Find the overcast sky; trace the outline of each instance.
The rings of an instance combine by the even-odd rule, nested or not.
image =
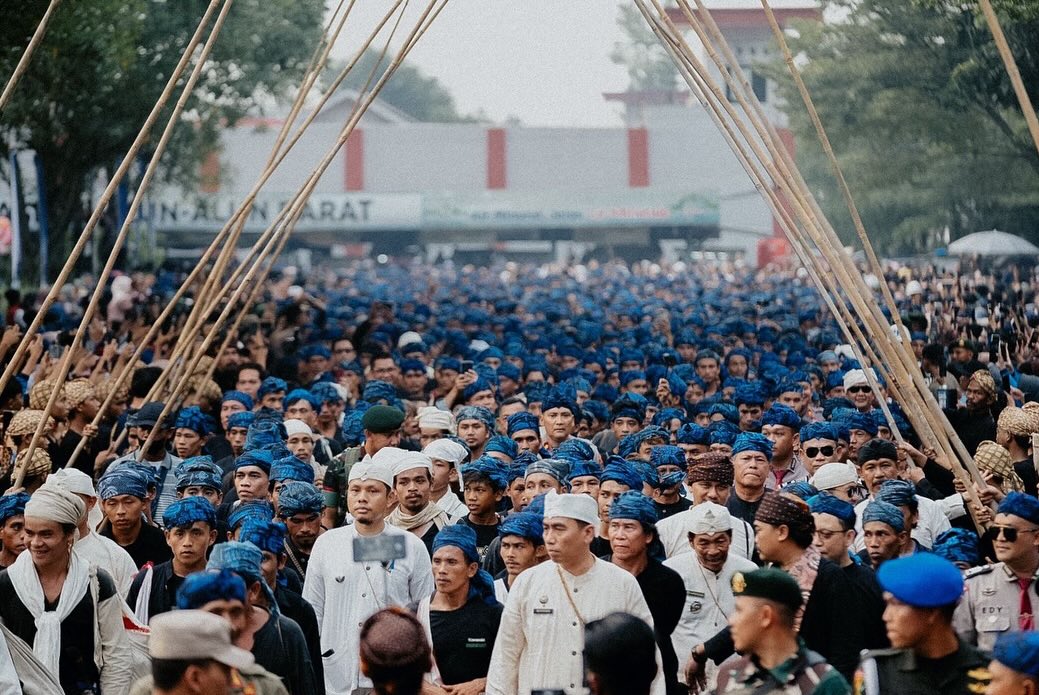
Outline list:
[[[609,53],[622,36],[617,24],[619,0],[451,0],[433,25],[411,53],[407,62],[436,78],[452,92],[460,113],[472,113],[482,108],[495,123],[514,115],[530,126],[621,126],[621,104],[604,101],[602,92],[623,91],[628,84],[625,69],[610,62]],[[334,56],[344,58],[351,54],[391,4],[388,0],[357,0]],[[413,5],[397,33],[399,37],[409,29],[408,18],[417,17],[416,9],[427,4],[419,0],[410,0]]]

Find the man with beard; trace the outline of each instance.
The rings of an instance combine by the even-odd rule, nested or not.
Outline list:
[[[162,519],[167,508],[176,498],[176,475],[173,470],[181,463],[182,459],[171,454],[167,449],[172,432],[168,418],[162,423],[157,422],[164,408],[164,404],[160,402],[145,403],[129,420],[128,425],[137,428],[141,442],[145,442],[154,428],[154,438],[146,451],[137,450],[117,459],[111,464],[110,468],[125,462],[140,462],[152,467],[156,488],[156,495],[152,500],[151,519]]]
[[[946,409],[945,413],[954,429],[968,451],[973,456],[981,442],[987,440],[995,440],[997,436],[996,423],[992,414],[992,410],[997,401],[999,392],[991,373],[986,369],[979,369],[972,374],[966,386],[966,403],[964,408]]]
[[[323,531],[320,521],[320,515],[322,508],[322,499],[321,494],[314,485],[303,482],[291,481],[285,484],[279,493],[278,516],[285,524],[287,529],[287,537],[285,541],[285,550],[288,562],[304,580],[312,551],[318,537]]]
[[[766,492],[766,482],[769,471],[773,448],[771,441],[761,434],[749,432],[741,432],[736,438],[733,444],[731,456],[734,470],[734,489],[726,505],[732,515],[749,523],[753,522],[758,507]]]
[[[384,461],[392,467],[394,474],[394,485],[399,505],[387,516],[387,523],[410,532],[418,537],[426,547],[431,557],[433,553],[433,542],[439,530],[450,523],[445,512],[430,500],[432,469],[432,461],[430,457],[419,452],[407,451],[393,447],[386,447],[373,457],[373,461]]]

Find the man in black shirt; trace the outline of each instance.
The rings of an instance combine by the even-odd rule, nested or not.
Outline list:
[[[98,533],[113,540],[129,554],[139,569],[149,562],[156,565],[171,559],[172,553],[161,530],[145,522],[145,510],[150,503],[148,493],[149,482],[144,473],[135,469],[132,462],[108,470],[98,482],[98,493],[106,517]]]
[[[685,481],[686,459],[684,451],[677,446],[665,445],[659,445],[652,449],[650,462],[656,469],[658,481],[654,486],[653,500],[660,520],[686,510],[692,506],[691,500],[681,496],[680,492]]]
[[[301,577],[305,579],[309,558],[317,538],[323,532],[320,515],[323,507],[323,499],[320,491],[313,484],[296,481],[288,481],[279,492],[278,516],[287,526],[287,537],[285,541],[285,549],[289,564]]]
[[[496,510],[507,488],[508,483],[504,468],[497,460],[489,457],[482,457],[461,468],[465,501],[470,513],[460,519],[456,524],[470,527],[475,531],[478,551],[482,560],[487,551],[487,547],[497,536],[501,518]]]
[[[726,505],[732,515],[752,524],[759,505],[765,493],[766,480],[769,473],[772,454],[772,443],[761,434],[749,432],[739,433],[734,442],[731,455],[734,471],[734,487]]]

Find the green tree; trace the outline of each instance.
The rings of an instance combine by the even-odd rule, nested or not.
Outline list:
[[[33,149],[39,154],[43,165],[51,231],[52,272],[63,263],[89,212],[88,190],[98,173],[111,171],[126,152],[152,108],[208,4],[207,0],[79,0],[60,4],[43,41],[0,120],[0,148]],[[235,0],[214,50],[162,163],[165,178],[190,183],[203,156],[214,147],[220,130],[271,98],[281,96],[300,79],[320,35],[324,4],[321,0]],[[0,32],[0,76],[10,75],[46,6],[47,0],[14,0],[16,7],[6,9]],[[161,116],[151,139],[156,142],[165,121]],[[27,244],[26,255],[30,258],[35,251]]]
[[[630,91],[673,91],[679,86],[679,73],[666,50],[657,38],[637,7],[632,4],[620,4],[617,23],[625,35],[624,42],[616,42],[610,54],[611,61],[626,68],[628,74]]]
[[[825,16],[841,18],[827,23],[799,23],[790,48],[807,59],[802,72],[875,245],[889,253],[917,252],[937,247],[946,228],[953,239],[974,231],[996,227],[1036,239],[1039,234],[1039,158],[984,19],[975,4],[945,0],[827,0]],[[782,64],[768,68],[780,84],[791,126],[798,138],[798,160],[832,222],[851,239],[852,225],[801,100]],[[1007,0],[997,6],[1033,102],[1039,95],[1039,4],[1025,0]]]

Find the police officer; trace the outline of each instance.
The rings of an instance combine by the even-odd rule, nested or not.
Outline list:
[[[724,666],[719,670],[716,692],[720,694],[797,693],[804,695],[838,695],[851,693],[848,682],[822,656],[808,649],[798,635],[795,620],[804,602],[799,584],[787,572],[774,568],[765,568],[744,574],[738,572],[732,576],[732,588],[735,599],[735,609],[728,619],[735,649],[743,655],[730,666]]]
[[[993,651],[993,658],[989,668],[992,678],[985,695],[1036,695],[1039,691],[1039,633],[1033,632],[1004,633],[997,637]]]
[[[994,522],[986,532],[993,545],[996,557],[999,562],[970,570],[965,574],[966,584],[965,595],[954,615],[954,627],[961,638],[985,651],[992,651],[997,636],[1010,632],[1035,630],[1034,611],[1039,608],[1039,597],[1036,590],[1036,581],[1039,576],[1039,500],[1024,493],[1010,492],[999,505]]]
[[[989,682],[988,659],[977,649],[959,639],[952,627],[952,616],[963,589],[963,579],[959,569],[952,563],[931,553],[919,553],[885,562],[879,569],[878,576],[887,606],[883,618],[892,649],[866,651],[855,679],[856,693],[871,695],[894,693],[901,695],[954,695],[984,692]]]

